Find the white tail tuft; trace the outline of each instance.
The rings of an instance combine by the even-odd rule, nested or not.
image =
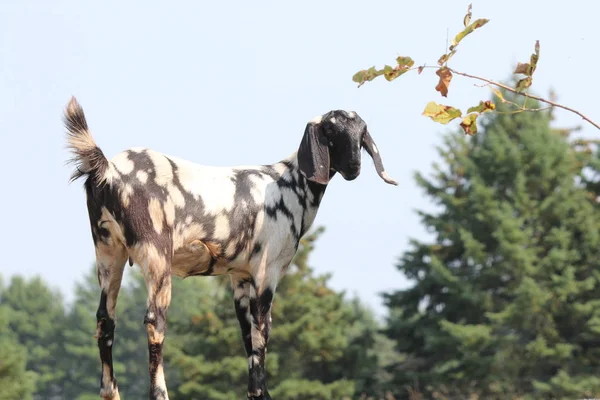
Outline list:
[[[75,156],[69,161],[75,164],[76,168],[70,179],[71,182],[85,175],[93,177],[97,184],[104,182],[109,163],[101,150],[96,144],[88,128],[83,109],[74,97],[72,97],[66,108],[64,115],[64,123],[67,130],[68,147]]]

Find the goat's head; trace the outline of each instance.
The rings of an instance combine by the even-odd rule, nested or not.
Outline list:
[[[365,122],[355,112],[339,110],[333,110],[310,121],[307,125],[298,152],[298,159],[299,169],[307,179],[322,184],[328,184],[330,177],[330,170],[338,172],[348,181],[354,180],[359,176],[361,168],[361,151],[364,147],[373,160],[378,174],[386,183],[397,185],[398,183],[390,178],[384,169],[379,151],[368,130]]]

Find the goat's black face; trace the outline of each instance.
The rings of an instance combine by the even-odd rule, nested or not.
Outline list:
[[[298,161],[301,172],[310,180],[323,184],[328,184],[331,170],[338,172],[348,181],[354,180],[359,176],[361,168],[361,151],[363,146],[375,162],[376,169],[381,178],[388,183],[396,185],[398,184],[388,177],[384,170],[379,152],[367,129],[366,123],[354,112],[339,110],[334,110],[308,123],[298,153]]]
[[[361,162],[362,138],[366,129],[366,124],[359,116],[354,113],[335,110],[323,116],[319,124],[321,133],[324,137],[327,143],[329,149],[330,163],[330,168],[340,173],[344,179],[351,181],[357,178],[360,174]]]

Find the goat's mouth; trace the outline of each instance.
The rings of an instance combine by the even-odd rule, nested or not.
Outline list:
[[[360,169],[356,170],[358,171],[347,172],[339,171],[340,175],[347,181],[352,181],[356,179],[360,174]]]

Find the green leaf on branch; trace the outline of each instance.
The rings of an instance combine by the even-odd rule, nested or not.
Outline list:
[[[385,78],[389,81],[394,80],[397,75],[394,76],[395,72],[395,69],[392,67],[388,65],[385,65],[383,69],[383,74]]]
[[[409,69],[413,66],[415,62],[414,61],[411,57],[407,57],[399,56],[396,60],[398,64],[398,66],[402,69],[408,70]]]
[[[392,81],[409,70],[413,66],[415,62],[409,57],[401,57],[403,56],[397,58],[398,65],[394,68],[386,65],[384,68],[384,76],[388,81]]]
[[[384,70],[376,70],[375,67],[368,68],[370,69],[360,71],[355,74],[352,79],[355,82],[359,83],[359,87],[363,85],[366,81],[371,81],[381,74],[383,74]]]
[[[506,102],[506,101],[503,96],[501,91],[495,88],[490,86],[491,91],[504,103]]]
[[[442,66],[447,63],[452,56],[456,53],[456,47],[459,43],[462,40],[476,29],[481,27],[490,21],[487,19],[479,19],[471,23],[471,19],[472,15],[471,11],[472,7],[472,4],[469,4],[467,12],[463,20],[463,22],[465,29],[456,35],[449,48],[450,52],[442,55],[438,60],[438,65]]]
[[[470,107],[467,111],[467,113],[477,112],[478,113],[482,113],[495,110],[496,106],[493,102],[489,101],[480,101],[479,105],[478,106]]]
[[[476,121],[479,115],[475,113],[471,113],[464,117],[460,125],[463,130],[464,130],[465,134],[472,136],[476,134],[477,132],[477,128]]]
[[[443,124],[447,124],[454,119],[458,118],[462,116],[461,110],[448,106],[436,103],[432,101],[427,104],[422,114],[423,116],[430,117],[433,121],[438,122]]]
[[[442,67],[436,71],[436,75],[440,78],[438,83],[435,89],[440,92],[443,97],[447,97],[448,89],[453,75],[450,70],[446,67]]]
[[[485,25],[490,19],[477,19],[472,23],[468,25],[465,29],[456,35],[452,42],[452,44],[449,48],[450,51],[454,50],[459,43],[468,35],[472,33],[474,30],[479,28]]]
[[[392,81],[409,70],[414,65],[414,61],[409,57],[404,57],[401,56],[397,58],[398,65],[394,67],[387,65],[382,69],[378,71],[374,66],[366,70],[362,70],[354,74],[352,80],[362,86],[366,82],[371,81],[383,74],[388,81]]]

